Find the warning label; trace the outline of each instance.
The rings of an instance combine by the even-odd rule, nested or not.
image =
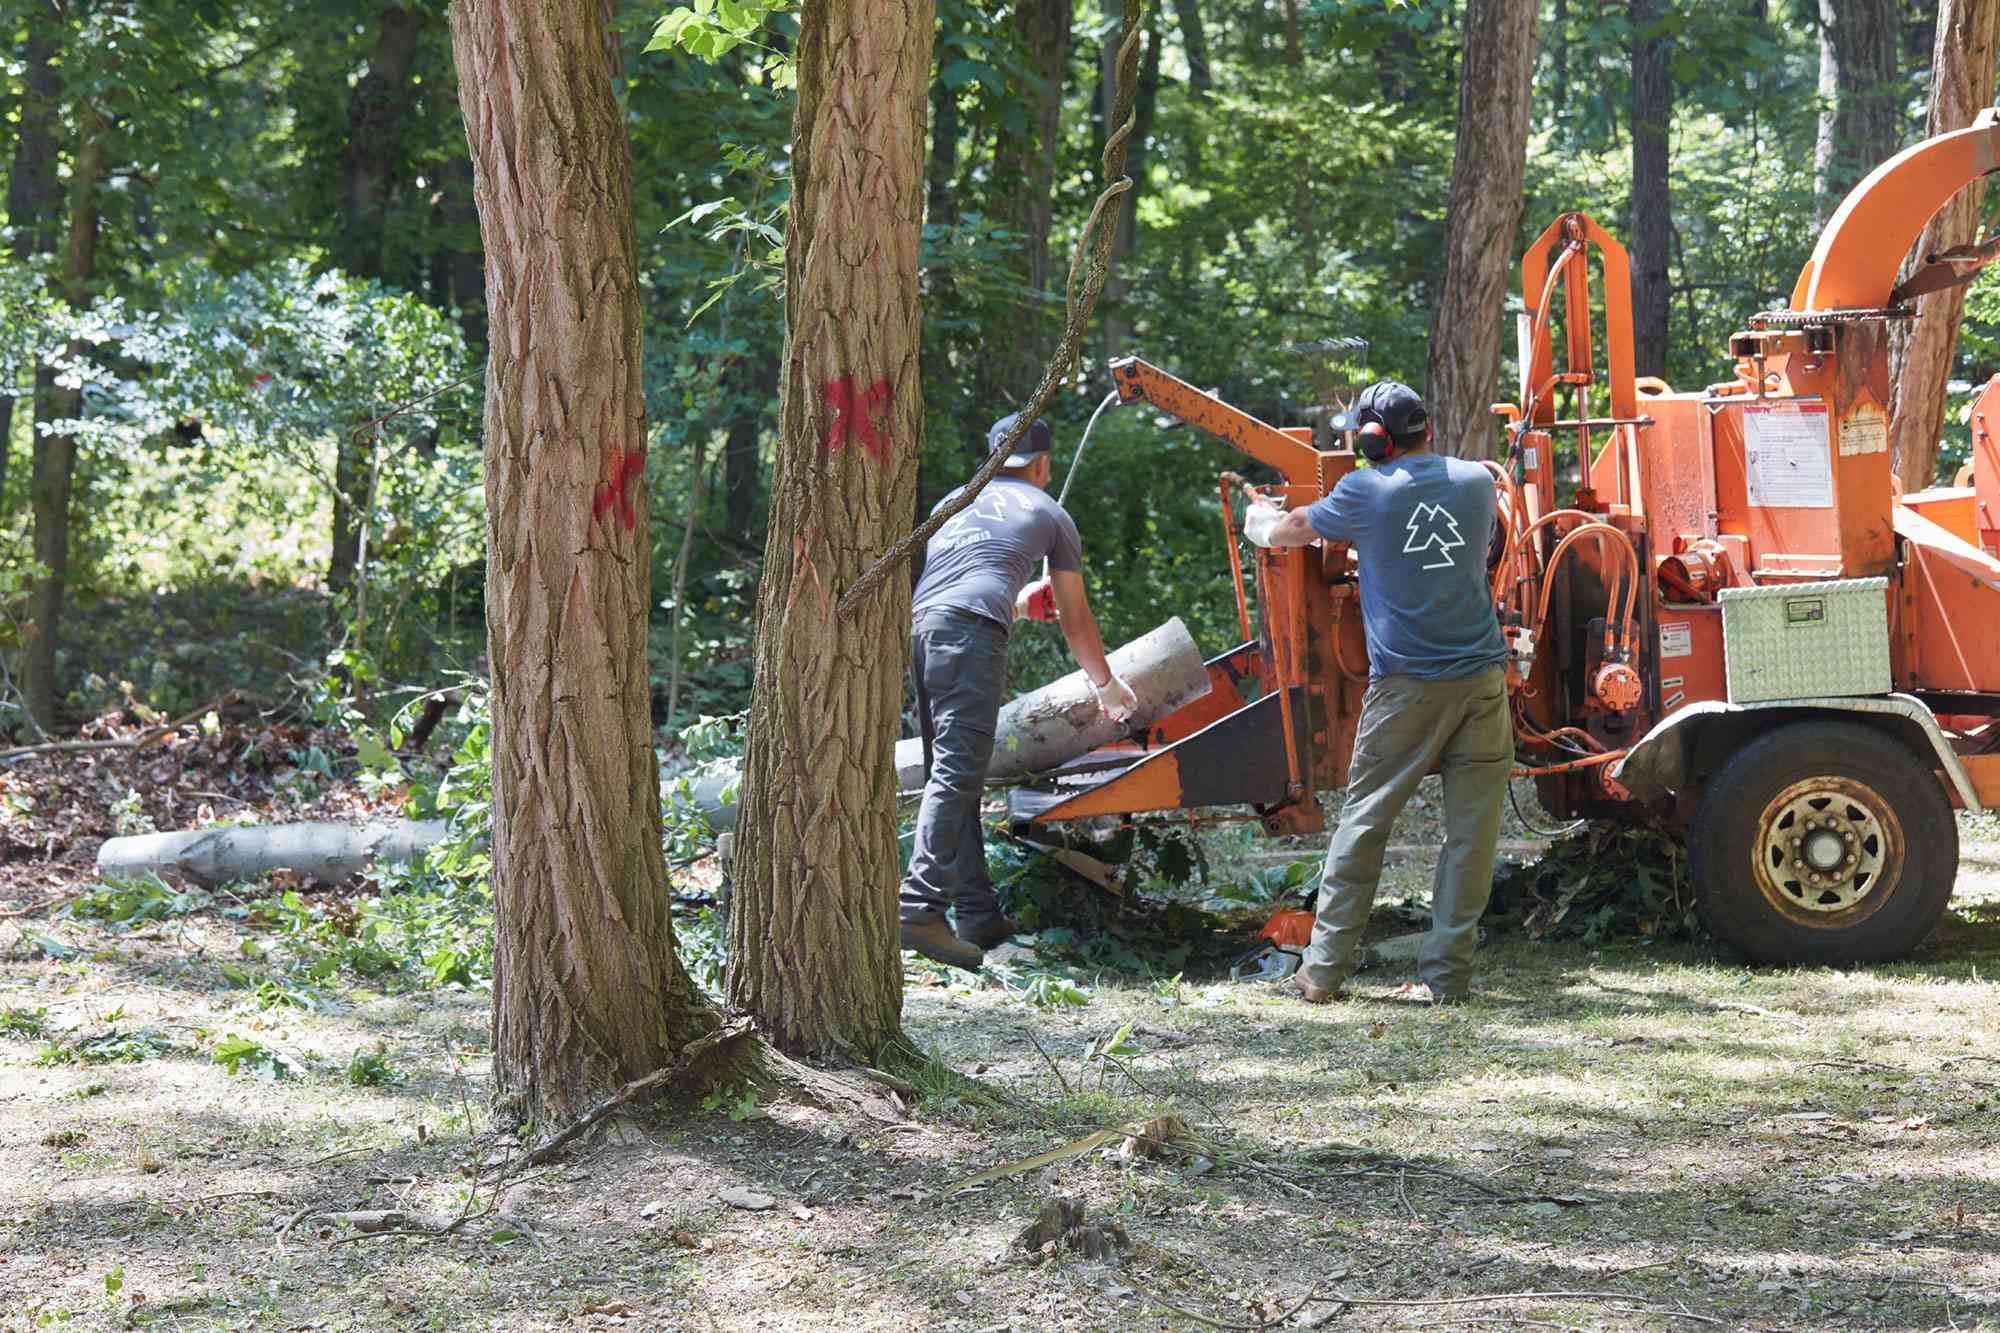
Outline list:
[[[1882,453],[1888,451],[1888,437],[1886,417],[1882,410],[1871,403],[1863,403],[1847,418],[1841,422],[1839,433],[1839,451],[1842,456]]]
[[[1692,643],[1691,622],[1664,622],[1659,625],[1660,645],[1660,657],[1665,658],[1692,656]]]
[[[1746,409],[1744,413],[1745,457],[1749,504],[1769,508],[1826,508],[1833,505],[1831,454],[1828,447],[1827,416],[1823,406],[1794,409]]]
[[[1665,711],[1672,711],[1685,702],[1684,677],[1678,676],[1668,676],[1661,679],[1662,703]]]

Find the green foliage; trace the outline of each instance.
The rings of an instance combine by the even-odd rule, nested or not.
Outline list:
[[[381,1051],[358,1051],[351,1058],[345,1068],[345,1080],[352,1087],[388,1087],[400,1085],[407,1077],[395,1068]]]
[[[765,76],[778,86],[791,86],[793,74],[789,55],[755,40],[774,15],[792,10],[791,0],[691,0],[691,4],[674,8],[659,20],[645,49],[647,53],[680,49],[699,59],[715,62],[744,44],[768,53],[763,69]]]
[[[42,1037],[46,1030],[46,1007],[31,1008],[14,1006],[0,1007],[0,1035],[12,1037],[33,1039]]]
[[[252,1038],[231,1034],[216,1041],[211,1051],[211,1060],[232,1075],[247,1073],[266,1081],[282,1081],[294,1077],[294,1069],[279,1053]]]
[[[739,1122],[754,1118],[758,1113],[758,1092],[754,1087],[746,1084],[740,1089],[732,1085],[721,1085],[713,1088],[702,1098],[701,1107],[705,1112],[726,1115],[730,1121]]]
[[[1505,866],[1497,876],[1483,923],[1490,931],[1519,931],[1533,939],[1575,939],[1593,943],[1614,939],[1697,940],[1707,936],[1694,908],[1684,849],[1667,834],[1598,823],[1557,841],[1534,863]]]
[[[1032,1007],[1047,1010],[1087,1007],[1091,1000],[1091,991],[1069,978],[1051,973],[1033,973],[1021,978],[1017,994],[1020,1001]]]
[[[53,1066],[69,1064],[92,1065],[112,1063],[137,1063],[174,1052],[176,1047],[172,1040],[150,1025],[126,1031],[114,1023],[103,1031],[86,1036],[57,1038],[44,1045],[33,1059],[37,1066]]]
[[[179,891],[149,872],[137,877],[105,883],[64,905],[58,914],[65,918],[95,921],[111,928],[124,929],[183,917],[209,909],[215,901],[211,895],[197,890]]]

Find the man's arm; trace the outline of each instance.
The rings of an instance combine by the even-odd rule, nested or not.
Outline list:
[[[1072,655],[1083,669],[1104,710],[1117,721],[1127,720],[1136,708],[1136,701],[1129,686],[1112,672],[1106,659],[1099,629],[1089,606],[1081,572],[1057,570],[1050,575],[1058,621]]]

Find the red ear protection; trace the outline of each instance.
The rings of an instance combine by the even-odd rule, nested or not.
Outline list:
[[[1387,457],[1393,448],[1393,442],[1384,425],[1378,421],[1370,421],[1361,426],[1357,434],[1357,447],[1364,457],[1372,463],[1379,463]]]

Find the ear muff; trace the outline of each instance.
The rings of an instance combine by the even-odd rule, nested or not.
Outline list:
[[[1384,425],[1378,421],[1370,421],[1361,426],[1357,434],[1357,446],[1362,455],[1372,463],[1379,463],[1389,455],[1393,447],[1393,442]]]

